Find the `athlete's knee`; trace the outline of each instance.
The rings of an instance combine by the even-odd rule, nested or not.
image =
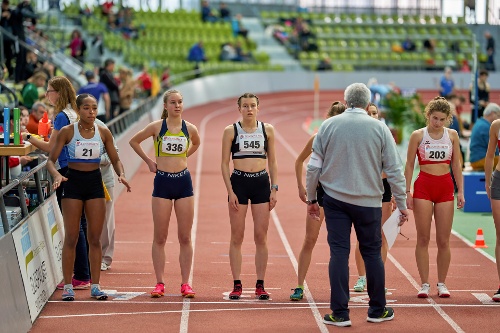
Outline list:
[[[437,244],[438,249],[447,249],[451,246],[450,245],[449,237],[444,237],[442,238],[437,238],[436,242]]]
[[[317,237],[307,236],[306,236],[304,240],[303,247],[304,250],[308,250],[312,251],[315,246],[317,241]]]
[[[160,246],[165,246],[167,239],[167,235],[155,235],[153,241],[154,244]]]
[[[254,236],[254,241],[257,246],[261,245],[266,245],[267,243],[267,235],[265,234],[257,234],[255,235]]]
[[[241,247],[244,238],[243,235],[238,234],[236,235],[231,235],[231,239],[230,242],[232,246],[234,246]]]
[[[191,236],[189,235],[179,235],[178,238],[179,243],[182,247],[183,246],[191,245]]]
[[[421,236],[417,236],[417,246],[422,247],[428,247],[430,240],[430,236],[423,236],[419,235]]]

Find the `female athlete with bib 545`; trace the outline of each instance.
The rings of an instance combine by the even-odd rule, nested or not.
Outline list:
[[[242,120],[226,127],[223,133],[221,171],[228,194],[228,205],[231,228],[231,238],[229,252],[230,264],[234,282],[234,289],[229,295],[229,299],[239,299],[242,293],[242,284],[240,279],[242,260],[241,246],[243,242],[245,227],[245,219],[250,199],[254,226],[254,239],[256,247],[255,263],[257,276],[255,295],[262,300],[269,300],[269,295],[264,288],[264,280],[268,260],[267,233],[269,224],[270,212],[276,205],[276,195],[278,190],[277,179],[277,165],[274,144],[275,137],[273,126],[257,121],[257,117],[259,110],[259,99],[255,94],[246,93],[238,98],[238,107]],[[232,155],[234,170],[230,176],[229,163]],[[269,175],[266,169],[266,161],[269,168]]]
[[[412,132],[409,142],[405,172],[407,199],[407,205],[409,209],[413,209],[417,234],[417,243],[415,251],[416,260],[422,286],[418,294],[418,298],[427,298],[430,292],[429,275],[429,254],[428,249],[430,238],[432,217],[434,216],[436,230],[438,283],[437,288],[439,297],[450,297],[450,293],[445,285],[445,281],[451,260],[451,255],[449,242],[454,214],[454,186],[450,171],[450,162],[458,190],[457,195],[457,208],[462,208],[465,202],[464,197],[460,147],[457,131],[444,127],[451,122],[452,116],[450,105],[443,97],[437,97],[428,103],[424,111],[428,126]],[[416,155],[418,157],[420,172],[415,182],[412,196],[410,191]]]
[[[178,227],[178,237],[180,245],[179,261],[181,270],[181,293],[183,297],[192,298],[195,294],[188,282],[192,261],[193,252],[191,240],[191,232],[194,215],[194,200],[191,176],[187,168],[187,158],[197,150],[200,144],[200,138],[196,126],[182,119],[183,107],[183,98],[178,90],[167,90],[163,96],[164,108],[161,119],[148,124],[144,129],[135,134],[129,142],[134,151],[146,162],[150,171],[156,173],[154,180],[154,187],[152,195],[152,206],[154,229],[154,235],[152,247],[152,257],[157,283],[154,289],[151,293],[151,297],[156,298],[164,295],[165,248],[172,209],[175,209]],[[154,139],[156,161],[154,161],[145,153],[140,143],[150,137]]]

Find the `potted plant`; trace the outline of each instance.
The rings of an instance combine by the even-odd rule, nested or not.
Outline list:
[[[398,92],[390,92],[385,99],[385,117],[397,144],[399,144],[403,141],[404,133],[404,129],[407,128],[412,131],[425,126],[425,118],[423,112],[425,106],[422,102],[420,96],[416,93],[406,96]]]

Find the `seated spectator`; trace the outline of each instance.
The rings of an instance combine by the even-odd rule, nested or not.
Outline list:
[[[46,87],[45,86],[48,78],[46,74],[42,71],[37,71],[32,77],[28,79],[28,81],[21,90],[21,94],[23,99],[23,105],[30,109],[31,109],[34,103],[45,96],[44,92],[39,93],[38,88]]]
[[[423,43],[423,45],[424,49],[432,53],[435,49],[435,41],[430,39],[425,39]]]
[[[212,10],[207,0],[203,0],[201,6],[201,18],[203,22],[213,22],[217,21],[217,17],[213,14]]]
[[[471,133],[469,149],[470,149],[470,163],[473,170],[484,171],[484,163],[489,141],[489,135],[491,124],[494,120],[500,119],[500,106],[495,103],[490,103],[486,108],[482,117],[478,119],[473,128]],[[498,148],[495,153],[494,167],[498,161]]]
[[[234,48],[236,52],[237,58],[236,56],[236,61],[242,61],[246,62],[247,61],[252,61],[254,60],[252,56],[251,52],[245,52],[241,44],[241,41],[237,40],[234,46]]]
[[[457,41],[452,41],[449,45],[449,51],[453,53],[460,53],[460,49],[459,42]]]
[[[231,19],[231,15],[230,11],[227,7],[227,4],[223,2],[220,3],[219,12],[219,16],[222,21],[224,21],[229,22]]]
[[[471,71],[470,64],[469,66],[469,61],[467,59],[463,59],[461,65],[460,72],[470,73]]]
[[[402,46],[403,50],[406,51],[411,52],[416,51],[416,46],[414,42],[409,38],[411,37],[408,37],[403,41]]]
[[[232,21],[232,25],[233,33],[234,37],[238,37],[236,36],[240,35],[246,39],[248,38],[248,29],[246,29],[243,25],[242,20],[242,16],[241,14],[237,14],[233,19]]]
[[[101,6],[101,11],[103,16],[108,16],[112,11],[112,7],[113,9],[114,4],[112,0],[106,0]]]
[[[238,61],[236,51],[231,42],[230,42],[223,44],[223,45],[221,49],[221,53],[220,57],[221,61]]]
[[[35,102],[37,103],[34,103],[31,109],[31,113],[30,113],[28,122],[26,126],[26,130],[30,133],[34,134],[38,134],[38,128],[39,122],[42,118],[45,112],[48,112],[47,107],[44,103],[40,102]]]
[[[317,71],[328,71],[332,70],[332,68],[331,59],[328,57],[324,57],[324,58],[320,60],[317,67]]]
[[[203,46],[203,42],[199,40],[199,42],[195,44],[190,48],[187,59],[189,61],[198,63],[207,61],[207,60]]]

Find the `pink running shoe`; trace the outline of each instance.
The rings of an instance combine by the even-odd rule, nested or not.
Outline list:
[[[72,278],[72,281],[73,289],[76,290],[90,289],[91,284],[91,280],[85,281],[83,281]],[[65,285],[64,281],[63,281],[56,286],[57,289],[62,290],[64,289],[64,285]]]
[[[195,294],[195,292],[194,292],[189,284],[182,284],[181,287],[181,293],[183,297],[188,298],[194,298]]]
[[[154,298],[158,298],[162,296],[164,296],[164,283],[157,283],[154,290],[151,293],[151,297]]]
[[[256,287],[255,293],[256,297],[260,300],[269,300],[269,295],[265,290],[263,285],[259,284]]]

